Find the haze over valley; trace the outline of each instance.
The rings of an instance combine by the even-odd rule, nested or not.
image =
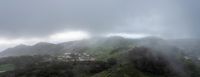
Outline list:
[[[11,0],[2,0],[0,3],[0,77],[200,77],[200,22],[199,24],[200,16],[200,1],[196,0]]]

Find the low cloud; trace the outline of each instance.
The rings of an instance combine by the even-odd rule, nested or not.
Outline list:
[[[110,35],[108,34],[132,37],[134,37],[130,35],[135,34],[140,36],[139,34],[147,35],[158,36],[166,38],[199,38],[200,24],[199,22],[200,18],[199,12],[200,5],[200,1],[196,0],[189,1],[187,0],[97,0],[99,1],[93,0],[34,0],[2,0],[0,3],[0,34],[1,38],[3,38],[0,42],[2,44],[17,43],[21,43],[25,40],[29,40],[31,45],[33,40],[34,41],[49,40],[49,35],[53,39],[61,39],[66,38],[60,34],[55,33],[67,32],[72,31],[83,31],[88,33],[91,37],[95,36],[104,35]],[[73,38],[68,38],[69,40],[78,38],[75,35]],[[88,37],[88,35],[84,35],[83,37]],[[56,42],[56,40],[53,41]]]
[[[57,44],[55,43],[60,43],[65,42],[78,40],[89,39],[90,37],[91,36],[87,33],[82,31],[71,31],[69,32],[65,32],[57,33],[47,36],[49,37],[39,38],[20,38],[12,39],[4,38],[0,38],[0,51],[1,51],[7,48],[16,46],[17,45],[22,44],[29,45],[33,45],[39,42],[46,42],[53,43]]]

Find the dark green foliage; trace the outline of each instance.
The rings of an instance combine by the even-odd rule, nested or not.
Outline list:
[[[14,70],[12,71],[8,71],[4,73],[0,74],[0,77],[86,77],[91,76],[95,74],[103,71],[111,67],[113,64],[112,62],[108,63],[110,62],[94,61],[75,61],[77,62],[72,61],[68,62],[61,61],[54,59],[56,60],[48,60],[53,57],[48,56],[48,58],[45,56],[22,56],[19,58],[20,57],[13,58],[4,58],[7,59],[1,62],[4,63],[12,63],[17,65],[15,66],[19,66]],[[18,59],[23,60],[26,62],[16,62],[19,60]],[[30,60],[31,61],[26,61],[28,60]],[[38,61],[33,61],[36,60]],[[9,61],[6,61],[7,60]]]
[[[18,69],[14,71],[7,72],[1,75],[4,77],[73,77],[73,74],[71,70],[72,68],[73,67],[68,64],[60,62],[58,63],[52,63],[46,62],[48,63],[41,63],[37,65],[33,66],[30,66],[23,69]]]
[[[21,69],[25,67],[30,64],[36,64],[40,62],[45,62],[46,61],[53,60],[53,57],[46,55],[37,55],[33,56],[26,56],[12,57],[1,58],[0,60],[0,64],[12,64],[16,66],[15,68],[17,69]]]
[[[58,47],[55,47],[55,51],[48,50],[49,44],[42,43],[35,46],[37,51],[41,51],[47,53],[51,52],[50,56],[42,54],[42,55],[23,56],[2,58],[0,60],[0,65],[5,65],[10,64],[16,67],[14,68],[16,69],[8,70],[5,72],[0,73],[0,77],[200,77],[200,62],[196,57],[192,57],[192,58],[183,52],[178,48],[168,44],[162,40],[152,38],[145,40],[141,40],[138,42],[129,39],[119,38],[111,38],[107,39],[104,39],[97,42],[87,43],[88,41],[65,43],[57,45],[49,45],[51,46],[66,47],[67,51],[61,47],[61,50],[56,51]],[[80,56],[76,53],[86,53],[90,55],[95,60],[80,61]],[[67,52],[67,53],[71,53],[72,58],[63,58],[62,55]],[[190,58],[187,59],[186,60],[185,56]],[[58,56],[57,52],[60,53]],[[62,59],[58,58],[62,57]],[[40,50],[43,49],[44,47],[44,50]],[[21,49],[21,47],[18,48]]]
[[[192,61],[191,60],[187,60],[186,62],[186,66],[185,66],[187,70],[188,74],[189,72],[190,77],[200,77],[200,64],[196,64]]]
[[[173,68],[170,63],[172,63],[166,59],[162,54],[158,53],[156,53],[152,50],[148,48],[144,47],[136,47],[131,50],[130,50],[126,53],[121,54],[117,56],[120,56],[120,59],[117,60],[117,64],[108,70],[105,70],[105,71],[95,75],[94,77],[183,77],[178,74],[175,69],[173,69]],[[110,59],[110,62],[109,59],[108,60],[109,62],[113,63],[111,62],[114,60]],[[153,52],[155,53],[152,53]],[[123,62],[124,61],[126,62]]]
[[[133,63],[131,64],[134,64],[136,68],[143,72],[157,75],[165,75],[165,76],[173,74],[173,70],[169,63],[161,54],[159,55],[155,53],[151,53],[153,52],[149,49],[144,47],[137,47],[128,52],[130,61]]]

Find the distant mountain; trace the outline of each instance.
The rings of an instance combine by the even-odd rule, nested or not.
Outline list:
[[[0,57],[16,56],[29,55],[53,55],[53,56],[57,55],[61,55],[67,52],[73,53],[78,52],[83,52],[88,51],[95,48],[99,48],[100,46],[106,48],[112,47],[113,49],[114,47],[127,46],[124,44],[130,44],[130,38],[129,40],[121,37],[112,37],[108,38],[102,38],[96,39],[84,40],[76,41],[66,42],[58,44],[54,44],[45,42],[41,42],[36,44],[32,46],[23,45],[19,45],[15,47],[11,48],[9,48],[5,50],[0,53]]]
[[[51,56],[61,55],[67,52],[69,53],[86,52],[92,54],[98,54],[100,58],[100,54],[102,55],[101,57],[105,57],[107,53],[108,54],[112,54],[120,51],[126,51],[136,46],[141,47],[139,46],[143,46],[154,49],[154,50],[158,51],[162,50],[162,54],[163,53],[170,55],[174,55],[168,52],[170,52],[182,54],[182,51],[186,52],[187,50],[188,52],[189,53],[194,55],[196,54],[200,55],[200,53],[197,51],[200,50],[200,39],[199,41],[197,40],[165,40],[160,38],[154,37],[149,37],[138,39],[131,39],[120,37],[109,37],[107,38],[98,38],[86,40],[74,41],[66,42],[58,44],[54,44],[45,42],[41,42],[36,44],[32,46],[23,45],[19,45],[15,47],[6,49],[0,53],[0,57],[16,56],[29,55],[53,55]]]
[[[9,48],[0,53],[0,54],[1,57],[14,56],[30,55],[42,55],[47,54],[51,55],[52,54],[56,54],[57,52],[61,52],[59,51],[63,48],[59,46],[58,45],[49,43],[42,42],[40,43],[39,43],[33,46],[21,45],[15,46],[17,47]]]

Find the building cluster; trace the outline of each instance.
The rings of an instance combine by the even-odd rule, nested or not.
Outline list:
[[[61,56],[58,56],[57,58],[58,60],[67,61],[95,61],[95,58],[90,55],[86,53],[65,53]]]

